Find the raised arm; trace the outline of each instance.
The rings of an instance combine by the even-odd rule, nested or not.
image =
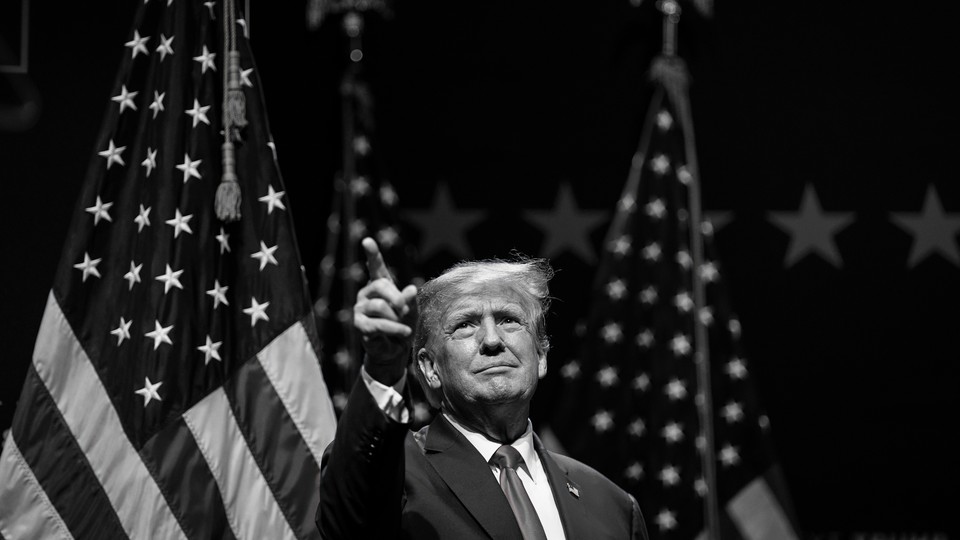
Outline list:
[[[389,418],[375,400],[367,383],[362,379],[358,379],[339,422],[335,439],[324,454],[320,486],[320,500],[316,520],[322,537],[328,539],[374,538],[382,539],[395,538],[399,532],[403,493],[404,463],[404,440],[408,432],[407,425]],[[368,237],[361,242],[366,254],[370,282],[359,291],[354,309],[354,325],[361,335],[365,352],[364,369],[373,380],[383,385],[394,386],[402,380],[410,357],[412,334],[417,315],[415,286],[398,289],[386,266],[375,242]]]

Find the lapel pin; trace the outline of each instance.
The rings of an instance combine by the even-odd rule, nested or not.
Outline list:
[[[575,486],[573,485],[569,482],[568,481],[566,485],[568,490],[574,497],[579,499],[580,495],[579,489]]]

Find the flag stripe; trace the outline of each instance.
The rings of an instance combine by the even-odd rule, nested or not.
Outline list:
[[[52,504],[20,452],[13,437],[9,437],[4,446],[0,460],[3,464],[0,468],[0,484],[15,488],[0,498],[0,538],[57,538],[70,539],[74,538]]]
[[[228,522],[223,502],[215,480],[187,425],[181,418],[147,441],[141,451],[141,455],[162,487],[171,506],[177,514],[185,531],[190,538],[201,539],[217,538],[228,539],[234,538]]]
[[[320,472],[317,458],[334,430],[333,410],[328,400],[319,399],[325,390],[316,357],[301,323],[293,325],[268,345],[258,356],[259,362],[250,362],[243,366],[225,386],[234,414],[251,451],[287,519],[300,538],[319,537],[314,518],[319,499],[318,482]],[[292,390],[301,396],[316,400],[319,410],[327,410],[329,416],[323,433],[317,432],[322,426],[323,418],[311,418],[307,413],[312,405],[303,403],[304,399],[290,399],[289,392],[285,404],[276,387],[288,392]],[[302,432],[312,432],[314,439],[321,441],[313,448],[305,442]],[[301,430],[290,412],[298,414]],[[264,366],[269,367],[273,376],[269,378]],[[319,407],[325,401],[327,406]]]
[[[35,350],[34,365],[110,500],[127,534],[133,538],[183,538],[184,534],[153,478],[124,432],[119,418],[96,371],[75,335],[51,292],[41,325]]]
[[[282,513],[259,467],[250,451],[233,414],[226,394],[222,388],[211,393],[184,414],[183,418],[191,431],[212,472],[227,508],[227,516],[234,534],[240,539],[281,538],[296,538]]]
[[[304,325],[308,323],[302,321],[293,325],[267,345],[258,355],[260,364],[301,435],[308,445],[318,465],[321,461],[323,451],[332,440],[336,429],[336,420],[334,411],[315,351],[312,347]]]
[[[774,538],[786,540],[796,540],[797,536],[778,502],[763,477],[757,477],[728,503],[727,510],[731,517],[747,540],[759,540],[769,538]]]
[[[75,537],[124,537],[125,533],[115,512],[81,449],[70,432],[51,397],[31,363],[26,376],[11,434],[8,444],[15,442],[25,462],[30,466],[32,474],[47,495],[69,530]],[[27,483],[0,483],[5,490],[0,498],[14,500],[26,496],[21,491],[27,488]],[[11,464],[4,459],[0,464],[0,469],[5,469]],[[27,538],[44,536],[25,535]],[[20,535],[7,535],[17,539]]]

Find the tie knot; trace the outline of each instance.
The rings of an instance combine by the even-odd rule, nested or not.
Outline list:
[[[507,468],[516,470],[520,466],[524,464],[524,460],[518,451],[513,447],[509,445],[502,445],[497,450],[491,459],[491,461],[502,469]]]

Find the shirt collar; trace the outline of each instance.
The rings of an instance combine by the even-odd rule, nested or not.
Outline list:
[[[526,431],[517,439],[510,444],[517,450],[524,461],[522,467],[536,484],[540,479],[536,471],[542,470],[539,457],[534,447],[532,423],[528,418]],[[456,421],[444,411],[443,416],[476,448],[485,461],[489,463],[497,449],[501,446],[500,442],[490,440],[480,433],[470,430]]]

